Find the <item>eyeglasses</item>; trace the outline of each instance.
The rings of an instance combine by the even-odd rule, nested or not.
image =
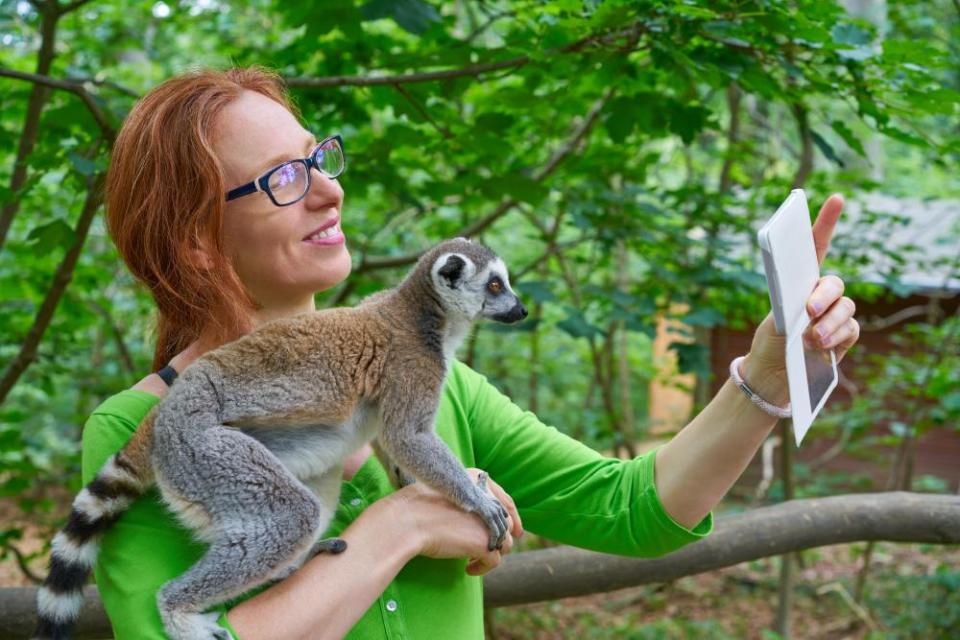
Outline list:
[[[307,194],[311,183],[311,167],[315,169],[328,178],[335,179],[345,171],[345,158],[342,139],[339,135],[333,135],[321,141],[311,154],[306,158],[287,161],[269,170],[255,180],[227,192],[225,200],[230,201],[257,192],[265,192],[276,206],[286,206],[294,204]]]

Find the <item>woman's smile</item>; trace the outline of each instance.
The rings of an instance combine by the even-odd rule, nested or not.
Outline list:
[[[330,246],[343,244],[346,240],[340,226],[340,217],[337,216],[309,234],[303,241],[309,244],[317,246]]]

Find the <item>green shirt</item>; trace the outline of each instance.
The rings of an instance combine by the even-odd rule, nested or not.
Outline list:
[[[691,530],[675,522],[662,507],[654,482],[654,450],[628,461],[607,458],[543,423],[495,389],[483,376],[456,362],[447,378],[436,421],[438,433],[464,465],[483,469],[514,498],[526,530],[556,541],[604,552],[636,556],[661,556],[707,535],[712,529],[712,513]],[[137,501],[104,536],[94,575],[118,640],[166,638],[156,605],[156,594],[161,585],[184,572],[204,553],[205,544],[194,541],[162,504],[155,488]],[[437,560],[418,556],[408,563],[353,628],[348,638],[382,639],[484,638],[482,579],[465,574],[466,559]],[[83,435],[83,482],[88,483],[110,455],[121,449],[158,398],[145,392],[126,390],[105,400],[87,421]],[[372,455],[343,487],[335,518],[325,536],[333,536],[347,527],[366,506],[393,491],[379,461]],[[223,604],[219,609],[223,613],[237,601]],[[229,629],[224,614],[219,622]]]

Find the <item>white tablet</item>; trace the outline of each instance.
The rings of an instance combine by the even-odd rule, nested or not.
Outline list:
[[[801,188],[792,191],[770,220],[758,231],[758,241],[762,252],[777,334],[786,334],[786,363],[794,433],[798,446],[838,382],[835,352],[808,348],[801,337],[811,322],[806,310],[806,304],[819,279],[819,270],[806,196]]]

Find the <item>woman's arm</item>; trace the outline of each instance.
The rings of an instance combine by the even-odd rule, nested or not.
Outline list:
[[[655,462],[655,474],[657,489],[665,510],[679,523],[685,526],[693,526],[712,510],[743,472],[777,421],[754,404],[728,379],[714,398],[696,417],[669,442],[658,449]],[[749,367],[741,366],[741,375],[758,394],[777,406],[784,406],[787,401],[786,385],[764,380],[751,371]]]
[[[502,551],[487,551],[488,530],[477,516],[463,512],[441,495],[421,483],[415,483],[372,504],[346,529],[338,536],[347,541],[347,550],[341,555],[321,554],[312,559],[290,577],[231,609],[227,615],[228,622],[241,640],[284,638],[342,638],[374,602],[409,560],[418,554],[433,558],[473,557],[467,570],[472,575],[481,575],[499,565],[501,555],[510,552],[512,538],[509,532]],[[492,481],[488,484],[511,514],[512,533],[520,533],[520,522],[511,499]],[[470,468],[469,473],[475,476],[478,470]]]
[[[418,542],[414,535],[395,535],[398,518],[392,499],[387,497],[371,505],[339,536],[347,542],[347,550],[341,555],[320,554],[306,563],[301,569],[285,580],[231,609],[227,615],[229,623],[240,639],[247,640],[278,638],[342,638],[375,601],[408,561],[418,553]]]
[[[742,473],[777,420],[757,407],[728,379],[715,397],[693,421],[657,452],[655,472],[657,488],[664,507],[678,523],[691,526],[711,511]],[[859,326],[853,318],[856,306],[851,299],[843,296],[844,282],[834,275],[821,278],[807,302],[807,311],[812,319],[804,340],[813,348],[835,349],[837,363],[859,338]],[[740,372],[746,383],[763,398],[778,406],[785,406],[789,399],[785,361],[785,336],[775,334],[773,318],[771,313],[758,327],[748,356],[742,364]],[[842,198],[835,194],[824,204],[812,228],[818,259],[821,263],[827,252],[832,234],[843,204]]]

